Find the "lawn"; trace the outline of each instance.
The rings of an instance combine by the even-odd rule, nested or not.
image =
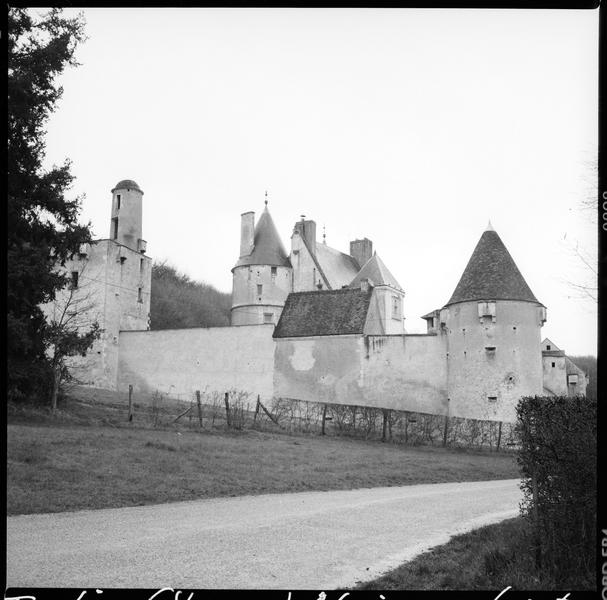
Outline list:
[[[254,431],[201,430],[160,430],[151,428],[117,427],[101,418],[103,409],[98,409],[93,424],[82,425],[62,415],[52,418],[8,415],[7,511],[9,515],[126,506],[225,496],[313,490],[329,490],[442,482],[516,478],[519,471],[511,454],[454,450],[431,447],[410,447],[353,439]]]

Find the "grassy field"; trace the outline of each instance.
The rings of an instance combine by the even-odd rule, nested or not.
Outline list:
[[[430,447],[408,447],[354,439],[269,433],[248,430],[236,432],[223,430],[163,430],[113,425],[108,407],[73,404],[52,417],[40,410],[10,409],[8,422],[7,509],[9,515],[126,506],[224,496],[314,490],[327,490],[426,483],[510,478],[519,476],[515,460],[510,454],[454,450]]]
[[[549,580],[545,574],[535,568],[534,555],[528,527],[521,516],[453,537],[450,542],[423,554],[379,578],[361,585],[357,589],[404,590],[502,590],[509,586],[514,590],[562,590],[563,586]],[[568,590],[596,590],[595,582],[579,580],[572,583]]]

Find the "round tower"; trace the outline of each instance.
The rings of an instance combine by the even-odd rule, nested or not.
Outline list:
[[[447,379],[450,416],[513,422],[516,418],[515,407],[521,396],[541,395],[543,388],[541,341],[541,328],[546,320],[546,308],[535,297],[497,233],[489,226],[481,237],[452,296],[440,313],[442,329],[447,339]]]
[[[233,280],[231,319],[231,325],[245,325],[269,323],[277,323],[287,296],[292,291],[292,270],[291,265],[267,207],[267,201],[266,206],[256,226],[254,211],[241,214],[241,232],[240,255],[238,262],[232,270]]]
[[[137,251],[141,250],[140,246],[142,239],[142,202],[143,192],[135,181],[129,180],[122,180],[111,190],[112,196],[110,239],[124,245]]]

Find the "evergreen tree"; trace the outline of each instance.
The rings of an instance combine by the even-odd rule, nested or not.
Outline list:
[[[84,40],[83,17],[65,18],[59,8],[36,16],[28,9],[11,7],[8,11],[8,149],[7,182],[8,205],[7,290],[7,335],[8,397],[16,399],[49,391],[52,374],[47,352],[51,335],[39,305],[54,300],[56,291],[67,285],[66,275],[56,270],[78,249],[80,244],[90,240],[90,226],[77,223],[82,198],[68,199],[65,195],[73,180],[69,160],[46,171],[42,164],[45,153],[45,126],[63,91],[55,81],[66,67],[75,65],[74,52],[77,44]]]

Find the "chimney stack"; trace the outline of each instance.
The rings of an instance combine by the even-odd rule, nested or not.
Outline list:
[[[254,235],[255,213],[252,211],[241,214],[241,232],[240,253],[240,257],[247,256],[252,253],[254,245]]]
[[[350,242],[350,256],[356,260],[360,268],[372,257],[373,251],[373,244],[368,238],[364,238],[361,240],[355,240]]]
[[[315,221],[311,220],[306,220],[302,215],[302,220],[296,223],[294,228],[301,236],[306,241],[310,251],[314,256],[316,252],[316,225]]]

